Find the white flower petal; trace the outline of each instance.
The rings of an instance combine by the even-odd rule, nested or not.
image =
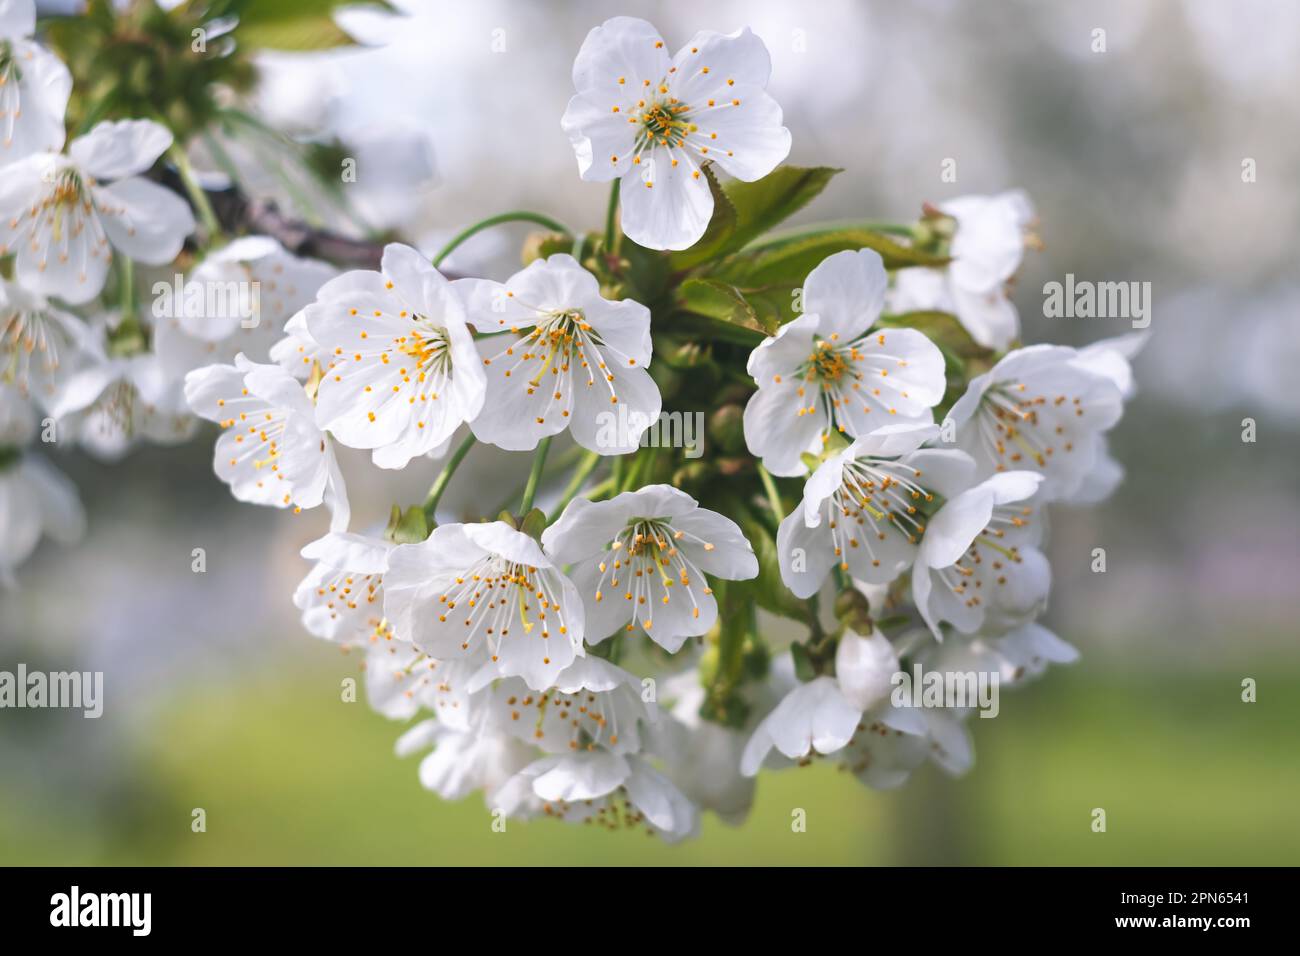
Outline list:
[[[71,158],[83,169],[101,181],[110,181],[136,175],[149,169],[172,144],[173,138],[167,128],[151,120],[102,121],[87,133],[73,140],[68,151]]]
[[[195,220],[188,204],[170,190],[141,178],[133,177],[93,190],[96,209],[100,216],[105,233],[116,248],[134,260],[153,265],[161,265],[172,261],[181,250],[185,237],[194,231]]]
[[[826,338],[837,336],[845,343],[852,341],[867,331],[880,315],[888,281],[881,256],[872,249],[842,251],[827,257],[805,279],[803,303],[805,312],[820,318],[819,333]]]
[[[623,231],[631,240],[646,248],[660,250],[682,250],[694,245],[704,234],[713,213],[714,200],[706,179],[682,150],[673,155],[667,148],[657,148],[624,176],[620,195]]]

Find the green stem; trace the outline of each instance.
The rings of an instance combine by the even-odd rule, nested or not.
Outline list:
[[[548,521],[555,521],[580,490],[593,471],[598,466],[601,456],[595,452],[587,452],[561,496],[560,500],[553,510]]]
[[[567,236],[572,234],[568,228],[556,220],[541,214],[528,211],[518,210],[500,214],[483,220],[468,227],[453,237],[433,259],[432,263],[435,267],[440,265],[450,253],[471,237],[486,229],[500,224],[512,222],[530,222],[563,234]]]
[[[531,509],[552,439],[549,435],[541,441],[536,452],[526,486],[524,490],[519,512],[521,517],[526,515]]]
[[[207,234],[207,241],[211,243],[222,234],[221,227],[205,191],[199,183],[183,147],[174,141],[168,150],[168,155],[176,166],[179,176]]]
[[[608,255],[617,253],[616,243],[620,235],[616,233],[616,218],[620,200],[620,194],[621,180],[616,178],[612,182],[606,216],[604,239],[604,252]]]
[[[437,506],[453,475],[476,441],[475,436],[471,433],[464,439],[444,466],[429,492],[423,507],[428,520],[433,523]]]
[[[778,525],[784,520],[785,514],[779,491],[776,486],[773,477],[760,462],[757,467],[758,474],[763,485],[770,505]]]

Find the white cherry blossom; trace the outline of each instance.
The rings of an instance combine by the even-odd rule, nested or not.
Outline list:
[[[758,574],[758,563],[752,548],[736,524],[724,516],[702,508],[689,495],[668,485],[651,485],[598,503],[575,497],[558,521],[545,530],[541,540],[547,553],[558,565],[571,565],[570,576],[584,603],[586,638],[593,645],[621,630],[640,630],[669,652],[676,652],[688,637],[706,634],[717,620],[717,605],[707,576],[736,580],[749,580]]]
[[[1126,403],[1135,393],[1135,382],[1131,362],[1151,338],[1147,330],[1104,339],[1078,350],[1075,364],[1108,378],[1116,385]],[[1094,505],[1105,501],[1123,481],[1125,470],[1110,452],[1108,436],[1103,436],[1099,443],[1095,464],[1072,494],[1065,501],[1072,505]]]
[[[30,290],[78,304],[91,300],[102,290],[114,249],[136,261],[158,266],[174,260],[195,224],[189,205],[177,194],[140,176],[172,145],[172,134],[162,125],[145,119],[101,123],[71,143],[67,155],[40,153],[6,167],[0,181],[0,255],[14,252],[16,278]]]
[[[394,637],[389,629],[369,635],[367,639],[365,678],[368,702],[375,711],[391,719],[410,719],[422,709],[432,712],[441,726],[467,732],[473,729],[476,712],[471,686],[478,672],[483,666],[483,660],[468,658],[453,660],[436,660],[407,641]]]
[[[964,452],[920,447],[940,433],[935,425],[890,425],[861,436],[842,451],[825,460],[807,481],[801,503],[781,522],[776,543],[783,582],[797,597],[807,598],[816,593],[834,566],[869,584],[888,584],[911,564],[924,531],[927,508],[937,494],[947,498],[968,487],[974,474],[974,463]]]
[[[447,280],[412,248],[392,243],[384,249],[380,272],[354,270],[326,283],[318,290],[317,301],[305,309],[308,336],[330,357],[317,396],[317,423],[350,448],[372,449],[373,463],[382,468],[402,468],[413,458],[443,445],[459,425],[475,418],[484,404],[485,380],[483,367],[466,324],[462,302]]]
[[[557,676],[553,685],[536,693],[517,677],[499,681],[489,691],[489,706],[496,710],[496,722],[508,732],[550,754],[599,749],[613,753],[634,754],[642,751],[642,727],[659,719],[655,705],[644,699],[641,679],[621,668],[594,656],[577,657]]]
[[[1005,633],[993,636],[950,633],[942,643],[934,643],[917,654],[916,658],[927,671],[952,671],[997,673],[1001,686],[1011,686],[1041,675],[1050,664],[1067,664],[1076,661],[1079,656],[1077,649],[1037,622],[1030,622]]]
[[[806,765],[818,756],[831,756],[866,785],[876,789],[899,787],[930,752],[927,723],[919,713],[898,707],[879,697],[884,670],[898,669],[891,649],[883,650],[870,641],[866,649],[852,644],[840,655],[846,667],[857,672],[845,689],[837,678],[824,675],[794,686],[761,722],[746,745],[740,769],[746,776],[754,776],[765,763],[780,767],[786,760]],[[788,656],[781,657],[774,668],[789,671],[792,666]],[[865,710],[857,705],[865,701],[876,701]],[[784,675],[778,671],[774,676],[779,682]]]
[[[49,414],[57,420],[59,433],[68,436],[96,457],[109,461],[118,460],[137,442],[142,440],[158,444],[175,444],[188,440],[195,432],[198,424],[187,408],[181,380],[165,373],[155,354],[146,352],[128,356],[105,355],[102,345],[96,344],[95,351],[85,353],[75,373],[65,378],[48,404]]]
[[[957,221],[949,252],[953,260],[945,269],[907,268],[899,270],[889,297],[889,312],[937,309],[953,313],[980,346],[1002,351],[1020,336],[1019,315],[1006,293],[1007,283],[1020,267],[1026,242],[1026,229],[1035,217],[1031,203],[1023,192],[1016,190],[992,196],[966,196],[939,203],[939,210]]]
[[[836,680],[846,700],[861,711],[866,711],[889,698],[893,677],[899,670],[899,660],[893,646],[878,629],[864,636],[846,628],[840,638],[836,650]]]
[[[311,336],[306,323],[306,313],[303,309],[290,317],[284,325],[283,336],[274,343],[268,351],[269,358],[299,380],[306,381],[311,377],[315,364],[323,369],[329,365],[330,360],[328,354]]]
[[[735,178],[750,182],[766,175],[789,155],[790,133],[782,124],[782,109],[765,91],[772,67],[766,46],[747,27],[728,35],[702,30],[671,59],[657,30],[644,20],[618,16],[591,30],[573,63],[575,93],[566,110],[561,125],[570,138],[583,180],[601,182],[621,179],[622,227],[627,236],[642,246],[655,249],[685,249],[701,238],[713,212],[713,197],[702,167],[711,161]]]
[[[444,660],[480,653],[485,647],[500,676],[520,676],[536,691],[553,686],[557,676],[581,654],[584,629],[583,603],[576,590],[533,539],[502,522],[480,524],[446,524],[436,527],[425,542],[398,545],[390,554],[385,579],[385,614],[397,633],[437,659]]]
[[[912,591],[915,605],[937,639],[942,640],[940,621],[947,621],[963,634],[1003,633],[1036,617],[1045,607],[1050,586],[1050,567],[1038,546],[1042,529],[1029,500],[1039,489],[1042,477],[1032,472],[1014,471],[993,476],[951,499],[932,517],[918,552],[912,573]]]
[[[71,375],[79,369],[87,355],[98,355],[98,344],[90,328],[78,318],[48,302],[43,296],[29,292],[16,283],[0,280],[0,381],[11,381],[22,395],[31,397],[47,410]]]
[[[759,386],[744,410],[744,433],[749,450],[775,476],[796,476],[808,472],[800,456],[805,453],[820,454],[831,428],[856,438],[884,425],[897,423],[928,424],[934,419],[930,408],[942,399],[946,383],[942,353],[924,334],[913,329],[871,329],[880,313],[887,279],[880,255],[872,250],[843,251],[826,258],[808,277],[803,288],[804,313],[759,345],[750,356],[747,369]]]
[[[312,301],[320,287],[338,273],[328,264],[291,255],[276,240],[265,236],[251,236],[235,240],[208,256],[187,276],[178,290],[173,281],[154,284],[154,348],[168,373],[180,376],[203,365],[228,363],[241,351],[250,361],[265,362],[273,345],[285,334],[287,321]],[[286,366],[291,372],[298,373],[297,367]]]
[[[822,755],[833,754],[846,746],[855,734],[862,712],[847,700],[833,677],[819,676],[806,683],[799,684],[789,692],[757,728],[746,746],[741,763],[742,772],[749,776],[756,775],[764,760],[773,749],[793,760],[802,760],[814,751]]]
[[[392,640],[391,628],[383,617],[383,574],[393,542],[351,532],[333,531],[301,549],[302,556],[317,562],[292,595],[295,606],[301,611],[303,627],[313,635],[345,646],[364,645],[375,639]]]
[[[338,531],[347,526],[349,511],[343,479],[331,441],[315,424],[315,409],[301,385],[278,366],[253,363],[240,354],[233,365],[212,365],[187,374],[184,385],[185,398],[194,413],[223,427],[214,450],[214,471],[240,501],[282,508],[310,509],[326,502],[332,511],[331,527]]]
[[[395,748],[398,756],[407,756],[433,747],[432,751],[424,756],[419,767],[420,784],[447,800],[459,800],[481,790],[488,806],[494,810],[499,808],[499,795],[504,787],[516,780],[516,775],[535,759],[536,751],[509,734],[499,731],[467,730],[439,719],[427,719],[415,725],[399,738]],[[512,815],[524,815],[528,795],[517,794],[510,799]]]
[[[476,279],[458,280],[454,285],[465,301],[468,320],[482,337],[478,343],[487,380],[487,396],[471,427],[478,439],[509,450],[531,450],[544,438],[568,429],[579,444],[606,456],[636,451],[641,434],[658,419],[662,405],[659,390],[646,369],[651,360],[650,311],[630,298],[616,301],[602,297],[596,278],[569,255],[559,254],[535,262],[503,283]]]
[[[698,812],[689,799],[662,773],[640,756],[582,750],[576,752],[546,756],[528,765],[496,794],[496,801],[508,815],[516,815],[520,806],[532,808],[539,802],[543,815],[578,823],[590,823],[609,830],[646,828],[672,843],[693,835],[698,831]]]
[[[37,152],[55,152],[61,149],[65,140],[64,116],[72,85],[71,74],[59,58],[31,39],[35,31],[35,5],[33,0],[0,0],[0,168]]]
[[[1010,352],[988,372],[974,378],[948,415],[956,430],[956,444],[976,461],[978,480],[1010,470],[1030,470],[1045,478],[1040,493],[1045,501],[1067,499],[1076,493],[1103,455],[1103,434],[1118,422],[1124,408],[1120,389],[1110,377],[1097,373],[1077,361],[1078,352],[1066,346],[1036,345]]]

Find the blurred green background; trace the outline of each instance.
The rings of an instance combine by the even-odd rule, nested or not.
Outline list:
[[[76,549],[42,548],[0,600],[0,668],[104,670],[107,710],[97,722],[59,711],[0,711],[0,863],[363,863],[1300,864],[1300,600],[1294,580],[1300,557],[1300,283],[1295,270],[1295,237],[1300,234],[1300,5],[1272,0],[979,4],[940,0],[909,2],[552,3],[400,1],[413,17],[395,25],[367,15],[347,24],[379,48],[317,57],[277,57],[262,113],[291,129],[311,119],[364,146],[372,121],[391,120],[428,132],[441,179],[420,190],[361,174],[366,209],[396,211],[391,223],[428,252],[466,223],[507,208],[532,207],[580,224],[602,222],[606,191],[578,180],[558,119],[571,92],[571,60],[587,30],[617,11],[651,18],[674,46],[698,30],[752,26],[773,51],[773,90],[794,136],[791,162],[847,169],[800,219],[914,217],[925,200],[1025,186],[1039,208],[1045,251],[1029,254],[1015,292],[1027,342],[1084,343],[1129,331],[1127,322],[1053,320],[1042,316],[1041,284],[1065,277],[1153,282],[1153,338],[1136,363],[1139,390],[1111,442],[1129,477],[1111,501],[1089,510],[1051,512],[1053,599],[1046,623],[1081,650],[1082,659],[1004,697],[997,720],[973,720],[977,763],[960,781],[927,766],[902,791],[875,793],[824,766],[762,775],[752,817],[737,830],[706,816],[702,837],[679,846],[541,820],[495,833],[480,798],[448,805],[418,785],[416,763],[391,752],[401,729],[338,693],[358,664],[305,635],[289,599],[308,566],[296,551],[324,531],[324,518],[238,505],[211,473],[211,432],[182,449],[142,448],[115,466],[59,455],[87,502],[91,533]],[[434,462],[383,475],[353,454],[344,457],[356,529],[382,522],[391,503],[420,500],[437,470]],[[516,482],[522,458],[488,452],[468,460],[443,502],[498,501]],[[521,232],[503,229],[475,238],[449,267],[501,278],[516,268]],[[1258,442],[1240,442],[1242,418],[1258,421]],[[1108,572],[1090,571],[1094,547],[1107,548]],[[1258,181],[1241,182],[1242,157],[1258,161]],[[958,183],[938,179],[947,157],[958,159]],[[190,832],[193,807],[207,811],[207,833]],[[207,573],[191,573],[192,548],[206,549]],[[1243,678],[1258,681],[1258,702],[1241,702]],[[792,809],[807,810],[807,833],[791,832]],[[1107,810],[1107,833],[1090,830],[1095,807]],[[1107,29],[1107,53],[1090,49],[1097,27]]]
[[[752,817],[737,829],[708,816],[701,838],[671,848],[641,832],[613,833],[551,821],[510,822],[499,834],[479,796],[448,804],[420,788],[414,770],[419,757],[400,760],[391,753],[396,728],[361,704],[340,702],[339,681],[356,670],[320,646],[262,677],[212,685],[163,701],[149,719],[153,730],[116,759],[114,789],[98,802],[72,791],[37,799],[30,785],[9,779],[0,798],[0,860],[8,864],[406,865],[667,864],[1294,865],[1300,858],[1300,829],[1295,826],[1300,716],[1300,674],[1251,663],[1241,673],[1259,673],[1259,701],[1246,706],[1232,680],[1215,674],[1134,675],[1112,670],[1062,669],[1020,693],[1004,695],[999,719],[973,721],[979,762],[971,775],[956,781],[927,765],[901,791],[869,792],[849,776],[820,765],[762,776]],[[206,810],[207,832],[191,833],[191,810]],[[791,832],[792,809],[807,811],[806,832]],[[1091,831],[1095,807],[1107,810],[1107,832]]]

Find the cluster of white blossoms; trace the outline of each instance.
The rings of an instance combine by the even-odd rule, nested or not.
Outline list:
[[[872,788],[898,787],[927,759],[955,774],[974,760],[966,723],[975,701],[900,699],[897,677],[915,668],[1017,683],[1077,654],[1040,623],[1052,581],[1044,549],[1048,505],[1100,502],[1123,476],[1105,442],[1133,389],[1129,362],[1141,339],[1108,340],[1085,349],[1020,344],[1019,320],[1006,292],[1031,237],[1032,209],[1020,193],[949,200],[887,237],[865,230],[805,229],[795,247],[747,229],[791,214],[835,171],[781,167],[791,146],[780,108],[766,92],[771,59],[753,32],[699,33],[673,56],[650,23],[620,16],[590,31],[573,66],[575,93],[562,118],[584,180],[613,183],[605,235],[579,233],[534,213],[516,215],[550,230],[529,238],[522,270],[503,281],[442,275],[435,264],[492,218],[470,228],[432,260],[400,242],[384,247],[378,270],[343,270],[293,256],[266,236],[208,245],[189,271],[194,283],[259,287],[258,323],[239,302],[184,309],[185,286],[152,318],[106,311],[89,322],[65,310],[99,297],[112,262],[170,263],[196,225],[184,201],[142,176],[170,146],[171,134],[149,119],[99,124],[60,154],[62,125],[41,117],[68,97],[55,61],[25,38],[0,44],[0,75],[34,61],[2,95],[24,97],[22,116],[0,97],[15,147],[0,183],[0,225],[14,276],[1,288],[0,573],[45,530],[67,536],[78,523],[66,489],[28,452],[31,402],[92,449],[117,454],[139,436],[162,441],[188,436],[196,416],[219,425],[213,469],[238,500],[282,509],[328,508],[330,532],[301,551],[314,564],[292,597],[310,634],[363,654],[370,704],[388,718],[415,722],[397,741],[399,754],[422,753],[419,781],[449,800],[480,791],[494,814],[646,829],[671,841],[696,833],[705,809],[734,824],[749,812],[758,770],[828,757]],[[379,470],[440,469],[424,502],[393,508],[387,528],[353,529],[338,447],[364,450]],[[442,493],[479,444],[524,454],[518,510],[440,515]],[[670,415],[710,414],[688,453],[652,429]],[[4,36],[30,35],[12,0],[0,0]],[[547,458],[553,439],[571,445],[563,466]],[[146,348],[126,347],[142,322]]]
[[[293,257],[272,237],[208,238],[196,254],[184,247],[197,231],[191,204],[151,174],[169,165],[187,177],[189,163],[171,131],[155,118],[115,118],[87,124],[68,136],[73,77],[61,58],[37,40],[34,0],[0,0],[0,417],[8,424],[0,436],[0,581],[12,584],[14,570],[31,554],[42,534],[67,543],[81,536],[85,521],[75,489],[36,448],[63,455],[78,447],[100,459],[115,460],[141,441],[173,445],[193,437],[198,421],[186,402],[185,375],[214,362],[271,361],[270,348],[284,337],[286,324],[337,271],[326,263]],[[267,405],[287,396],[262,374],[252,375],[253,388],[268,390]],[[252,456],[231,455],[235,462],[253,468]],[[284,355],[284,366],[301,375],[301,368]],[[237,475],[243,467],[226,464]]]

